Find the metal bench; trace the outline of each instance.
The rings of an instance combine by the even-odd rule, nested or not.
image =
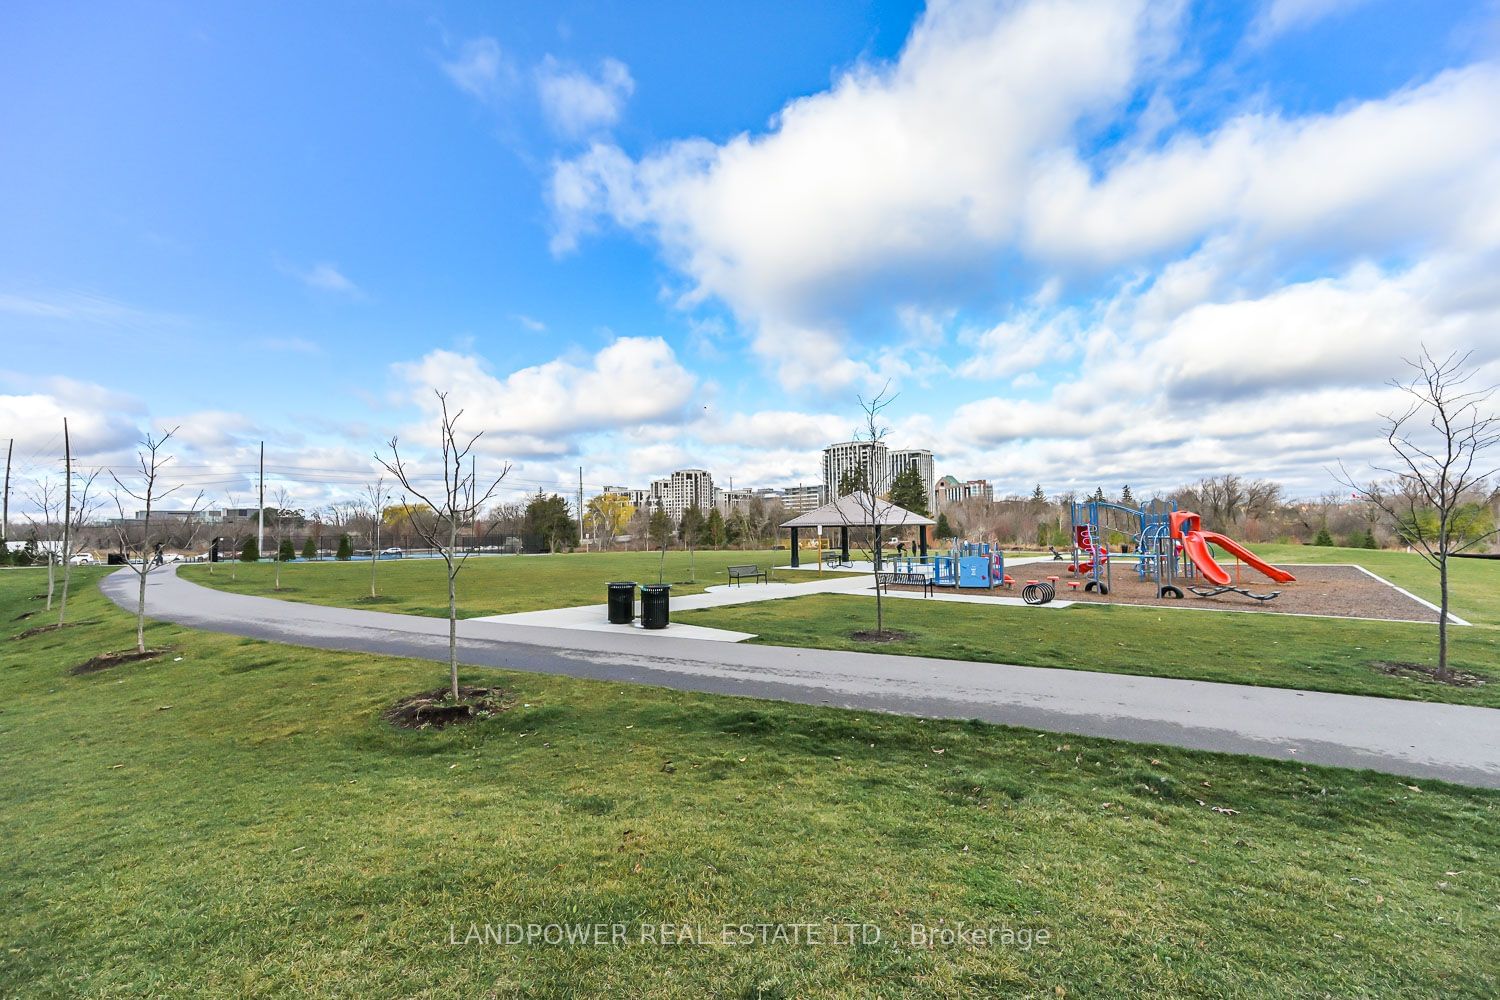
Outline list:
[[[891,586],[913,586],[922,588],[924,597],[932,596],[934,589],[933,579],[930,575],[922,573],[896,572],[878,572],[876,576],[877,591],[883,588],[888,592]]]
[[[748,579],[758,579],[763,582],[768,582],[768,577],[765,571],[754,565],[728,566],[728,573],[731,584]]]

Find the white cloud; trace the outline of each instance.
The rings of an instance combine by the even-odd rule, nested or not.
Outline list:
[[[305,271],[298,272],[298,277],[309,287],[317,290],[337,293],[357,298],[363,296],[363,291],[332,263],[320,262]]]
[[[1016,256],[1053,270],[1036,305],[1058,294],[1057,272],[1091,278],[1125,266],[1149,275],[1163,257],[1197,251],[1152,283],[1154,307],[1165,316],[1226,294],[1260,293],[1310,255],[1336,268],[1366,256],[1378,259],[1481,249],[1500,242],[1500,70],[1486,63],[1454,70],[1385,97],[1299,118],[1269,110],[1238,114],[1202,135],[1182,124],[1162,86],[1177,39],[1180,5],[1106,0],[955,1],[931,6],[893,65],[856,65],[827,91],[787,103],[764,133],[738,135],[724,143],[679,140],[636,160],[605,141],[555,166],[549,193],[555,217],[554,252],[567,253],[605,221],[650,236],[689,284],[682,306],[716,299],[728,305],[749,334],[753,349],[787,388],[851,383],[903,369],[862,333],[883,309],[897,327],[908,309],[936,313],[972,302]],[[1037,345],[1010,339],[1021,331],[1006,320],[984,336],[966,370],[1017,374]],[[1146,110],[1113,152],[1093,154],[1091,138],[1135,97],[1147,95]],[[1330,8],[1306,3],[1280,8],[1277,23],[1292,24]]]
[[[1323,115],[1290,120],[1274,114],[1241,114],[1206,136],[1181,135],[1159,150],[1135,152],[1100,175],[1074,151],[1057,151],[1042,162],[1032,179],[1023,239],[1031,253],[1044,259],[1112,265],[1190,246],[1210,233],[1223,232],[1282,257],[1309,246],[1342,252],[1399,249],[1415,241],[1451,245],[1491,241],[1500,231],[1493,191],[1500,180],[1500,117],[1492,112],[1500,101],[1500,67],[1483,64],[1448,72],[1424,84]]]
[[[611,57],[602,60],[597,77],[565,65],[548,55],[537,70],[538,94],[542,109],[550,125],[558,134],[570,138],[584,137],[609,128],[617,122],[635,86],[627,65]]]
[[[515,78],[515,70],[496,39],[485,36],[464,41],[453,59],[441,62],[442,70],[460,90],[485,103],[494,103],[504,96]]]
[[[1252,24],[1249,34],[1252,43],[1263,44],[1283,34],[1307,27],[1317,22],[1346,13],[1369,1],[1367,0],[1268,0]]]
[[[437,349],[415,362],[394,366],[414,391],[412,398],[429,416],[435,407],[434,391],[451,392],[450,404],[465,409],[463,427],[487,433],[486,446],[491,452],[535,455],[556,453],[570,448],[570,437],[589,432],[654,424],[680,424],[692,418],[698,379],[680,365],[669,344],[657,337],[621,337],[585,361],[558,359],[499,377],[491,373],[484,358]],[[404,436],[426,440],[432,428],[422,425]]]
[[[1056,0],[1001,6],[972,2],[938,3],[920,20],[895,66],[859,65],[842,76],[830,91],[797,100],[782,109],[765,135],[740,135],[720,146],[700,140],[681,141],[636,163],[614,146],[600,144],[556,167],[550,192],[558,226],[553,248],[564,253],[603,218],[655,235],[669,260],[694,282],[688,301],[717,296],[757,329],[755,347],[787,384],[796,384],[804,370],[836,363],[842,377],[857,375],[837,315],[869,293],[918,299],[931,287],[981,280],[985,254],[1014,237],[1035,150],[1067,142],[1079,117],[1111,107],[1127,94],[1142,65],[1154,59],[1177,6],[1112,0]]]
[[[533,317],[523,314],[516,314],[513,318],[522,326],[527,330],[538,333],[547,331],[547,327],[546,323]]]

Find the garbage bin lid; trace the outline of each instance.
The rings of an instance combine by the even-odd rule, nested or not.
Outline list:
[[[672,584],[657,584],[653,585],[649,584],[643,584],[641,587],[642,591],[667,591],[671,589]]]
[[[615,581],[607,583],[607,587],[614,588],[624,587],[627,588],[634,588],[637,584],[632,581]]]

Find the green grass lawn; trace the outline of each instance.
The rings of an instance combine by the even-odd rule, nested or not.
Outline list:
[[[700,593],[711,585],[728,583],[727,566],[754,564],[765,570],[789,562],[786,551],[668,551],[664,563],[659,552],[619,552],[470,558],[459,577],[460,616],[469,617],[605,603],[605,583],[615,580],[673,584],[673,595]],[[441,559],[380,560],[376,571],[378,598],[370,600],[370,564],[368,560],[347,562],[288,563],[281,568],[282,589],[273,589],[275,565],[232,563],[184,566],[179,572],[194,582],[229,591],[330,606],[359,607],[419,615],[446,616],[446,572]]]
[[[133,642],[132,623],[81,578],[76,627],[19,640],[41,573],[0,570],[0,841],[5,844],[0,996],[315,995],[757,997],[1495,995],[1500,794],[1387,776],[950,722],[938,722],[495,671],[467,671],[466,682],[506,684],[516,707],[474,726],[440,732],[396,732],[377,718],[396,697],[442,683],[440,664],[301,649],[151,624],[147,640],[171,652],[158,660],[73,678],[70,665]],[[878,944],[668,946],[638,943],[643,924],[733,925],[765,922],[870,923],[883,931]],[[596,947],[452,944],[472,923],[623,922],[630,944]],[[1048,933],[1030,948],[911,947],[909,926],[963,923]]]
[[[1435,626],[1226,612],[1096,605],[1047,610],[898,599],[886,602],[885,625],[908,635],[908,639],[879,645],[878,651],[965,660],[1182,678],[1500,707],[1500,628],[1454,628],[1451,633],[1450,665],[1477,674],[1489,682],[1476,687],[1459,687],[1382,673],[1371,661],[1431,662],[1436,648]],[[870,644],[850,639],[851,631],[875,628],[875,604],[868,596],[815,595],[784,600],[675,613],[676,622],[756,633],[754,642],[774,645],[871,651]]]

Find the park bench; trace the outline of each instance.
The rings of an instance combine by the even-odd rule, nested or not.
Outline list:
[[[769,582],[765,571],[754,565],[728,566],[728,573],[731,584],[746,579],[758,579],[763,582]]]
[[[903,572],[887,572],[883,571],[876,574],[877,590],[883,588],[888,592],[892,585],[921,587],[925,597],[932,596],[934,586],[932,577],[926,573]]]

